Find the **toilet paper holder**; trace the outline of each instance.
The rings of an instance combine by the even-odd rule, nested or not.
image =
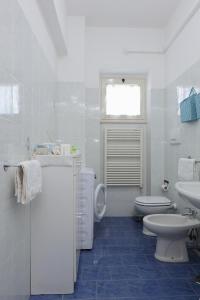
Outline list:
[[[165,178],[161,187],[164,192],[167,192],[169,188],[169,181],[166,179]]]

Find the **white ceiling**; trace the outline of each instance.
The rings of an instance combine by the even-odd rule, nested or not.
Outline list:
[[[68,12],[68,15],[73,16],[86,16],[86,26],[98,26],[131,27],[143,27],[160,28],[165,26],[176,8],[182,0],[66,0]]]

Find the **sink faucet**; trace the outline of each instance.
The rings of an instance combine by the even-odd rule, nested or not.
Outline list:
[[[197,214],[197,211],[189,207],[185,207],[184,210],[185,211],[181,214],[184,216],[189,216],[195,218]]]

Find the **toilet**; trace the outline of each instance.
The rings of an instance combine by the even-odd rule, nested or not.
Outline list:
[[[141,197],[136,197],[135,202],[135,206],[138,212],[143,216],[153,214],[159,214],[167,212],[168,209],[172,208],[176,208],[176,204],[172,203],[172,201],[165,197],[157,196],[139,196]],[[144,234],[152,236],[156,236],[156,234],[152,232],[151,232],[144,226],[144,222],[143,224],[143,232]]]
[[[167,262],[175,262],[173,263],[182,262],[186,262],[189,260],[186,245],[186,239],[189,229],[200,227],[200,220],[187,216],[183,216],[179,214],[155,214],[153,215],[149,215],[144,217],[143,222],[146,228],[157,235],[157,243],[156,247],[155,258],[160,261]]]

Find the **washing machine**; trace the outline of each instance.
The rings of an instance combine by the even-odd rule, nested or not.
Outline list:
[[[102,183],[98,185],[95,190],[95,173],[93,169],[87,168],[82,168],[80,172],[79,181],[79,190],[77,210],[77,243],[79,249],[92,249],[93,245],[94,231],[94,222],[98,222],[102,219],[105,214],[106,210],[106,199],[107,195],[106,190],[106,186]]]

